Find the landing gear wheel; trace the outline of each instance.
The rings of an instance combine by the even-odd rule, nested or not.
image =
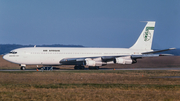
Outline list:
[[[89,66],[89,69],[94,69],[98,70],[99,68],[99,66]]]
[[[99,70],[99,66],[95,66],[96,69]]]
[[[80,69],[83,70],[86,68],[83,66],[81,66]]]
[[[83,66],[75,66],[74,69],[77,70],[84,70],[86,68]]]
[[[21,66],[21,70],[25,70],[27,68],[25,66]]]
[[[77,66],[74,67],[75,71],[76,70],[80,68]]]

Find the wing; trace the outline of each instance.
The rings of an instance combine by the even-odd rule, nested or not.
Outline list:
[[[138,59],[146,57],[151,57],[166,56],[172,56],[172,54],[153,54],[155,53],[171,50],[175,49],[176,48],[172,48],[168,49],[155,51],[145,52],[140,55],[123,55],[113,56],[109,56],[93,57],[89,57],[73,58],[65,58],[60,61],[60,64],[63,65],[80,65],[95,66],[102,66],[108,64],[112,64],[116,63],[121,64],[132,64],[137,62],[136,59]]]
[[[95,66],[97,64],[102,65],[100,66],[105,65],[109,62],[113,63],[115,62],[113,62],[115,58],[120,57],[125,57],[128,55],[123,55],[121,56],[109,56],[95,57],[89,57],[75,58],[65,58],[60,61],[60,64],[63,65],[88,65],[88,63],[91,67],[90,63],[91,64],[94,64],[92,66]]]

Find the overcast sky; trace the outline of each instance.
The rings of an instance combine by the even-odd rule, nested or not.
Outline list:
[[[154,34],[153,47],[155,49],[160,49],[173,47],[180,48],[180,0],[0,0],[0,44],[22,44],[26,45],[31,44],[37,45],[48,44],[64,44],[68,45],[70,44],[87,46],[88,47],[108,47],[127,48],[133,45],[139,36],[144,27],[147,24],[139,21],[156,21],[156,25]]]

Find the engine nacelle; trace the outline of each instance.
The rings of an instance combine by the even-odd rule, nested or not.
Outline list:
[[[132,64],[133,62],[133,61],[130,57],[126,58],[128,57],[118,57],[120,58],[115,58],[115,59],[114,63],[121,64]]]
[[[92,60],[86,60],[86,65],[89,66],[95,66],[96,62]]]
[[[102,62],[93,61],[95,60],[87,60],[85,62],[87,67],[88,66],[102,66],[106,64]]]

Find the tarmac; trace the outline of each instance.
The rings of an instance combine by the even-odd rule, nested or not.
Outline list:
[[[180,67],[174,67],[170,68],[126,68],[120,69],[118,68],[119,69],[113,68],[100,68],[97,70],[180,70]],[[3,71],[5,72],[10,71],[14,72],[12,71],[37,71],[37,69],[28,69],[24,70],[16,69],[7,69],[3,70],[0,70],[0,72],[4,72]],[[56,68],[52,70],[43,70],[39,68],[38,71],[76,71],[73,69],[58,69]],[[87,68],[86,68],[83,70],[91,70]],[[93,68],[92,70],[94,70]]]

